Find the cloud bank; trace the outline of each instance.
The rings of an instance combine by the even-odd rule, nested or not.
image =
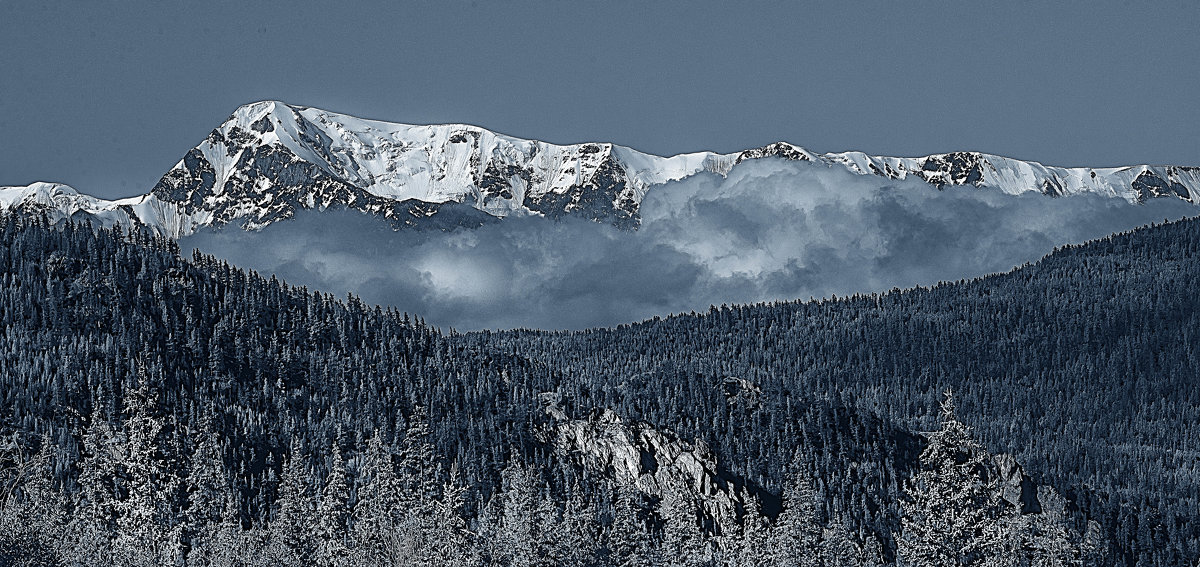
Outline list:
[[[1198,214],[1198,207],[1175,199],[1157,199],[1140,206],[1092,194],[1053,199],[1037,194],[1010,196],[986,189],[950,188],[940,191],[920,181],[891,181],[806,163],[760,160],[740,165],[726,178],[706,174],[651,190],[642,204],[642,228],[631,233],[579,219],[553,223],[541,218],[513,218],[474,230],[439,232],[393,231],[381,222],[355,212],[307,212],[253,234],[236,229],[199,233],[180,243],[296,284],[341,295],[351,291],[371,303],[388,304],[423,317],[431,324],[465,330],[520,327],[566,329],[619,324],[671,313],[707,309],[710,305],[842,295],[927,284],[1003,271],[1045,255],[1058,245],[1076,243],[1152,222]]]

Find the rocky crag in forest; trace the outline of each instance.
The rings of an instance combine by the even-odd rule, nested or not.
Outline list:
[[[1193,565],[1200,555],[1200,383],[1200,310],[1193,293],[1200,283],[1200,220],[1163,224],[1068,248],[1006,274],[926,288],[830,300],[728,307],[594,331],[443,334],[410,315],[285,285],[198,254],[184,259],[173,242],[138,232],[11,214],[0,216],[0,409],[1,467],[0,563],[35,565]]]

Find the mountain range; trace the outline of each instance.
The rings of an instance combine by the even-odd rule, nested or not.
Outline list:
[[[96,199],[64,184],[40,182],[25,186],[0,187],[0,208],[47,212],[54,218],[88,218],[103,224],[141,225],[160,235],[178,238],[205,228],[232,224],[252,231],[291,217],[303,209],[345,208],[386,218],[395,228],[447,229],[478,226],[509,216],[580,217],[629,229],[639,226],[639,206],[648,190],[699,174],[726,175],[742,161],[772,157],[879,177],[881,181],[917,178],[937,187],[963,185],[1015,194],[1035,191],[1052,197],[1091,192],[1138,202],[1165,196],[1200,203],[1200,167],[1139,165],[1107,168],[1055,167],[978,152],[957,152],[909,158],[874,156],[859,152],[816,153],[783,141],[734,153],[697,152],[661,157],[610,143],[555,144],[512,137],[465,124],[411,125],[377,121],[274,101],[263,101],[242,106],[179,161],[144,195],[114,200]]]

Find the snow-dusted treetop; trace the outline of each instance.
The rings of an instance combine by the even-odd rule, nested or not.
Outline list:
[[[0,207],[49,209],[57,217],[89,213],[103,222],[134,222],[177,238],[203,227],[232,223],[253,230],[294,215],[297,209],[343,207],[383,216],[397,226],[434,227],[475,226],[511,215],[577,216],[630,228],[638,224],[638,206],[651,187],[705,172],[723,175],[741,161],[771,156],[892,179],[918,178],[934,185],[974,185],[1013,194],[1034,191],[1053,196],[1092,192],[1139,202],[1155,197],[1174,197],[1200,203],[1200,168],[1144,165],[1112,168],[1059,168],[971,151],[910,158],[869,156],[860,152],[817,154],[784,142],[728,154],[702,152],[659,157],[609,143],[556,144],[510,137],[468,124],[412,125],[375,121],[272,100],[243,105],[168,171],[147,195],[112,201],[82,195],[67,186],[46,183],[0,188]]]

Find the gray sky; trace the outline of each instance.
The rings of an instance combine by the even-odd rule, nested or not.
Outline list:
[[[241,103],[273,98],[366,117],[411,123],[468,122],[520,137],[558,142],[611,141],[660,155],[699,150],[733,151],[782,139],[819,151],[861,150],[886,155],[917,155],[955,150],[978,150],[1065,166],[1169,163],[1200,166],[1200,33],[1200,2],[985,3],[834,2],[818,5],[784,2],[389,2],[344,4],[333,2],[0,2],[0,186],[53,179],[106,198],[141,193]]]

